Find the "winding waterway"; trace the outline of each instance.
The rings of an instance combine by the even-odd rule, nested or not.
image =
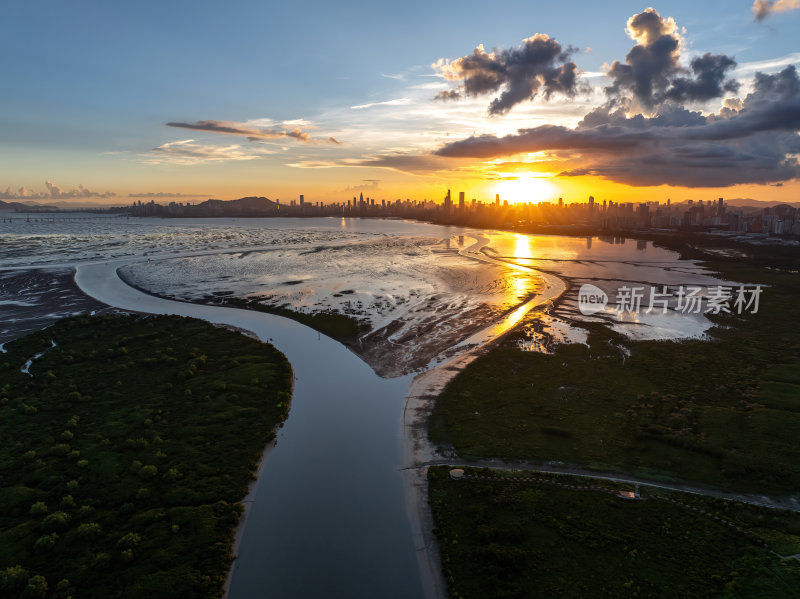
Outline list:
[[[615,269],[637,270],[630,248],[608,243],[591,249],[589,241],[457,230],[418,223],[387,221],[315,221],[302,226],[325,232],[337,227],[356,232],[444,237],[465,234],[459,241],[459,255],[536,278],[537,295],[451,348],[447,362],[430,364],[425,374],[387,379],[378,377],[370,366],[342,345],[294,321],[266,313],[162,299],[135,289],[119,279],[117,269],[134,263],[145,264],[151,259],[273,250],[251,222],[171,224],[117,223],[110,231],[86,238],[68,236],[59,230],[21,231],[22,236],[9,238],[8,256],[22,256],[4,269],[75,267],[75,282],[85,294],[113,307],[146,313],[184,315],[253,332],[260,340],[272,342],[291,362],[296,378],[290,415],[263,465],[247,503],[246,520],[241,528],[228,596],[234,599],[257,597],[292,598],[298,597],[405,598],[444,596],[429,515],[425,511],[424,470],[401,470],[424,462],[430,457],[424,430],[424,403],[481,349],[515,327],[529,311],[565,292],[567,280],[538,269],[535,259],[551,255],[577,261],[568,268],[610,271],[608,266],[584,265],[579,243],[588,247],[582,252],[616,259]],[[292,243],[318,243],[301,232],[293,235]],[[281,222],[282,227],[299,227],[299,223]],[[73,248],[63,258],[59,247]],[[484,251],[491,240],[495,253]],[[236,242],[249,240],[252,244],[240,247]],[[554,243],[556,250],[537,247]],[[215,243],[197,243],[210,237]]]
[[[129,286],[117,276],[117,269],[131,260],[78,264],[74,279],[83,292],[97,300],[120,309],[157,314],[178,314],[247,330],[277,346],[291,362],[296,379],[290,415],[260,473],[249,507],[228,596],[234,599],[256,597],[346,597],[350,598],[395,597],[410,598],[423,596],[416,552],[407,513],[401,468],[403,464],[402,413],[411,375],[389,379],[379,378],[370,367],[342,345],[294,321],[268,314],[233,308],[199,305],[153,297]],[[472,343],[484,343],[512,328],[527,311],[544,300],[538,296],[474,339]]]
[[[340,344],[296,322],[276,316],[238,309],[197,305],[156,298],[129,287],[115,274],[122,261],[78,265],[75,280],[85,293],[105,303],[125,310],[188,316],[252,331],[262,340],[274,343],[290,360],[296,377],[291,412],[260,474],[236,560],[229,596],[233,598],[268,597],[419,597],[423,594],[406,511],[402,477],[399,471],[401,456],[400,421],[409,377],[381,380],[370,367]]]

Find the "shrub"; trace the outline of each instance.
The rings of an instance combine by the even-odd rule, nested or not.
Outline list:
[[[48,530],[53,530],[66,527],[71,520],[71,516],[65,512],[61,511],[57,511],[45,517],[43,524]]]
[[[151,478],[157,475],[158,471],[157,467],[154,465],[144,465],[140,470],[138,475],[142,478]]]
[[[42,535],[36,541],[33,548],[37,551],[49,551],[53,547],[54,547],[59,538],[58,534],[54,532],[54,533]]]
[[[96,569],[104,569],[111,563],[112,557],[109,553],[103,552],[99,552],[92,558],[91,566]]]
[[[28,574],[26,570],[19,565],[15,565],[0,571],[0,590],[14,590],[20,588],[28,579]]]
[[[48,508],[44,501],[38,501],[33,504],[30,509],[29,512],[31,516],[37,516],[46,514],[48,512]]]
[[[63,444],[57,444],[52,448],[52,453],[56,455],[62,455],[60,456],[67,455],[71,450],[70,445],[61,443]]]
[[[54,597],[58,599],[67,599],[73,596],[75,592],[75,590],[68,579],[62,579],[55,587],[56,592]]]
[[[92,539],[97,537],[102,534],[102,528],[100,524],[92,522],[82,524],[78,527],[77,532],[78,536],[83,539]]]
[[[36,575],[29,578],[27,587],[25,588],[24,597],[37,598],[46,598],[48,586],[45,578],[40,575]]]
[[[141,537],[139,534],[130,532],[126,534],[117,541],[118,546],[123,549],[131,549],[137,545],[141,541]]]

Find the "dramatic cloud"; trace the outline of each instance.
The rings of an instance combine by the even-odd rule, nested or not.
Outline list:
[[[144,162],[151,164],[170,164],[191,165],[212,162],[253,160],[275,152],[259,148],[246,149],[237,144],[222,146],[198,143],[192,139],[162,144],[152,149],[150,153],[143,157]]]
[[[707,116],[672,103],[663,104],[655,116],[628,115],[629,107],[624,102],[607,104],[589,113],[575,129],[549,125],[519,130],[516,134],[500,137],[487,135],[470,137],[444,146],[435,154],[446,157],[492,158],[530,152],[549,152],[554,162],[563,161],[576,165],[560,174],[564,176],[594,175],[630,185],[645,186],[668,184],[691,187],[721,187],[744,183],[770,183],[800,177],[797,158],[800,148],[800,81],[795,67],[790,66],[773,75],[756,73],[753,92],[744,99],[727,101],[719,114]]]
[[[543,34],[537,34],[524,40],[520,46],[514,48],[500,49],[487,53],[482,45],[476,47],[472,54],[452,60],[440,59],[431,66],[447,81],[462,81],[457,89],[440,92],[437,99],[454,100],[466,96],[479,96],[503,91],[491,102],[488,110],[491,115],[505,114],[516,105],[540,94],[548,100],[555,93],[573,96],[579,91],[578,80],[579,73],[576,64],[570,61],[570,56],[575,50],[570,47],[564,49],[559,42]]]
[[[729,56],[708,54],[695,58],[690,63],[691,73],[680,65],[682,42],[677,25],[673,19],[661,17],[655,9],[649,8],[643,12],[633,16],[627,21],[627,33],[636,42],[627,55],[624,64],[618,61],[612,62],[607,74],[614,82],[605,89],[611,99],[628,98],[644,109],[651,110],[666,101],[705,101],[721,97],[727,92],[736,92],[739,86],[735,81],[726,79],[727,73],[737,65]]]
[[[708,100],[721,97],[727,92],[737,92],[739,88],[739,82],[726,79],[726,72],[736,67],[736,61],[726,55],[713,55],[707,52],[703,56],[695,58],[691,61],[690,65],[695,77],[694,78],[678,77],[672,80],[672,84],[665,94],[665,99],[681,102],[704,102]]]
[[[177,122],[168,122],[166,126],[231,135],[245,136],[251,141],[255,141],[271,139],[289,138],[308,143],[330,143],[339,144],[340,142],[331,137],[324,140],[311,138],[310,134],[297,127],[292,129],[264,128],[244,123],[210,120],[206,120],[193,123]]]
[[[65,190],[61,188],[49,181],[45,181],[47,192],[35,192],[22,187],[15,191],[9,187],[4,191],[0,193],[0,199],[10,200],[58,199],[56,200],[74,199],[97,198],[104,199],[114,197],[117,195],[111,192],[95,192],[88,189],[80,184],[77,189]]]
[[[428,174],[433,172],[449,170],[460,165],[463,161],[456,159],[428,154],[402,153],[394,153],[360,158],[346,158],[338,160],[308,160],[287,164],[288,167],[314,169],[350,167],[383,168],[409,174]]]
[[[755,0],[752,6],[752,12],[754,13],[756,20],[760,21],[774,13],[783,12],[800,9],[800,0]]]

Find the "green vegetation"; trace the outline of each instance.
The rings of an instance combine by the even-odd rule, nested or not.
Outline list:
[[[737,247],[749,253],[750,259],[717,259],[706,264],[730,280],[764,286],[759,313],[719,317],[710,341],[658,342],[631,342],[599,325],[590,327],[589,345],[562,345],[551,355],[521,352],[507,342],[472,363],[449,384],[437,401],[430,423],[429,435],[433,442],[451,443],[464,458],[496,457],[505,459],[560,460],[591,469],[625,471],[650,479],[698,481],[731,489],[795,494],[800,488],[800,277],[797,273],[800,256],[795,248]],[[671,238],[671,246],[692,257],[709,257],[697,245]],[[621,346],[631,351],[626,359]]]
[[[273,306],[265,305],[255,300],[240,300],[236,298],[227,298],[227,305],[237,305],[249,309],[274,314],[295,320],[347,346],[354,344],[360,336],[369,330],[369,326],[348,315],[332,312],[326,312],[306,313],[291,309],[285,306]]]
[[[219,597],[230,564],[233,535],[242,510],[241,504],[260,456],[288,412],[292,381],[290,364],[274,347],[200,321],[173,317],[83,317],[64,320],[41,332],[9,344],[0,358],[0,566],[0,597]],[[19,369],[34,354],[47,349],[31,368],[32,378]]]
[[[545,483],[502,480],[510,475],[488,470],[467,469],[468,474],[490,475],[500,480],[450,480],[447,467],[431,467],[428,472],[430,504],[434,514],[444,570],[451,598],[595,597],[734,598],[763,599],[800,597],[800,561],[779,558],[756,542],[747,531],[770,543],[775,551],[795,551],[800,543],[800,515],[679,493],[659,494],[706,512],[702,514],[651,496],[643,500],[626,500],[602,491],[574,490]],[[614,486],[608,482],[522,472],[513,476],[536,476],[564,484]],[[734,526],[713,519],[716,515]]]

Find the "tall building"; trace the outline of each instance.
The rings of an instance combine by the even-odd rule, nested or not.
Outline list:
[[[495,203],[495,205],[499,207],[500,203],[500,198],[499,194],[496,194]]]
[[[463,211],[465,207],[465,192],[461,191],[460,193],[459,191],[459,209]]]

